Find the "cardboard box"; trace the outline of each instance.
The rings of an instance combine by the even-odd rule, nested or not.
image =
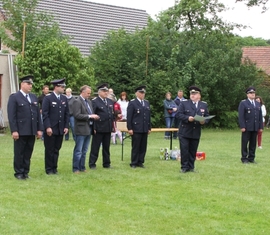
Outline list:
[[[196,155],[196,160],[205,160],[206,159],[206,155],[205,152],[197,152]]]

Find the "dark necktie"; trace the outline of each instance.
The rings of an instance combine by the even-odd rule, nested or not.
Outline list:
[[[88,101],[85,99],[85,103],[87,108],[88,113],[91,114],[92,114],[92,112],[89,105]]]
[[[107,100],[105,99],[103,99],[103,101],[107,107]]]
[[[27,98],[27,99],[30,104],[31,102],[31,100],[29,95],[27,93],[25,97]]]
[[[142,106],[144,106],[144,101],[142,99],[141,102]]]

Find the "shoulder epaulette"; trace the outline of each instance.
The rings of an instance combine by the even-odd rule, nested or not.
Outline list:
[[[97,99],[97,97],[95,97],[91,100],[93,100]]]
[[[207,104],[207,102],[203,101],[202,102]]]
[[[185,102],[189,100],[187,99],[183,100],[180,102]]]
[[[133,99],[129,101],[134,101],[136,99]]]

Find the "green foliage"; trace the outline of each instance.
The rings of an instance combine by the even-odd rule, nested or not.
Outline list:
[[[243,46],[241,47],[248,46],[269,46],[269,42],[266,40],[262,38],[255,38],[250,36],[246,37],[235,36],[235,42],[237,46]]]
[[[96,82],[93,76],[93,70],[89,65],[88,60],[82,56],[79,49],[69,44],[69,39],[67,36],[63,36],[58,24],[54,22],[54,18],[49,14],[36,11],[38,0],[19,0],[15,1],[7,0],[3,1],[3,8],[5,11],[6,20],[1,23],[0,28],[0,37],[2,37],[4,43],[12,49],[20,53],[22,52],[22,44],[23,26],[26,22],[26,27],[25,50],[24,54],[20,54],[16,57],[15,62],[19,68],[19,76],[29,74],[33,74],[35,77],[33,92],[40,93],[42,86],[46,84],[49,85],[51,80],[65,77],[66,79],[67,86],[71,87],[74,92],[79,91],[79,87],[86,84],[91,85],[95,85]],[[11,31],[12,37],[5,32]]]
[[[36,38],[40,38],[45,41],[51,38],[67,38],[62,35],[60,29],[57,23],[54,22],[52,16],[46,13],[40,13],[36,11],[38,0],[18,0],[14,1],[10,0],[2,0],[5,17],[5,21],[0,22],[0,37],[2,38],[2,42],[14,51],[18,52],[22,52],[22,41],[23,36],[24,24],[26,25],[25,43],[26,45],[25,50],[27,50],[28,43],[32,40]]]
[[[236,2],[245,2],[248,7],[258,6],[262,6],[262,12],[263,14],[266,10],[267,12],[268,7],[267,9],[267,3],[270,1],[266,0],[236,0]]]
[[[209,125],[220,128],[235,128],[237,124],[236,114],[239,102],[246,97],[244,91],[247,86],[261,84],[262,78],[257,73],[256,67],[248,61],[241,63],[242,54],[241,47],[237,45],[235,38],[229,31],[235,26],[223,23],[217,16],[217,12],[222,10],[224,6],[216,1],[181,1],[178,5],[159,15],[159,21],[149,20],[148,27],[131,35],[123,29],[108,34],[106,38],[92,49],[89,61],[94,68],[96,79],[100,82],[106,80],[118,95],[122,90],[133,94],[133,89],[140,84],[147,84],[147,98],[150,102],[152,111],[152,123],[154,127],[164,126],[163,109],[164,94],[168,91],[176,95],[178,89],[183,89],[187,95],[189,86],[196,84],[202,88],[202,99],[208,103],[211,114],[215,114],[216,118]]]
[[[218,30],[226,34],[231,33],[231,30],[235,27],[241,28],[243,26],[239,24],[231,23],[227,23],[222,20],[217,13],[225,11],[225,6],[217,0],[181,0],[178,4],[159,15],[160,21],[163,21],[168,29],[173,29],[187,32],[192,35],[197,31],[210,32],[210,33],[214,30]]]
[[[69,44],[67,40],[60,41],[56,39],[50,41],[45,43],[37,40],[33,41],[28,45],[28,49],[25,54],[24,59],[20,54],[16,58],[15,63],[20,67],[21,71],[19,75],[28,74],[33,74],[35,78],[33,91],[38,92],[42,89],[42,86],[46,84],[49,85],[51,80],[62,78],[66,78],[66,82],[67,86],[72,88],[73,91],[78,92],[80,87],[81,86],[86,84],[90,85],[94,85],[95,81],[93,77],[93,70],[89,66],[87,59],[82,57],[79,49]]]

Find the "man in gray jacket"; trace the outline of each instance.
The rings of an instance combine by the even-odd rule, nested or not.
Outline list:
[[[85,163],[86,153],[87,153],[93,128],[93,121],[100,118],[99,116],[93,113],[92,102],[88,99],[91,94],[91,87],[85,85],[80,88],[80,96],[74,100],[73,107],[73,114],[75,123],[74,128],[75,135],[76,135],[74,151],[73,152],[73,173],[77,174],[81,172],[86,172]]]

